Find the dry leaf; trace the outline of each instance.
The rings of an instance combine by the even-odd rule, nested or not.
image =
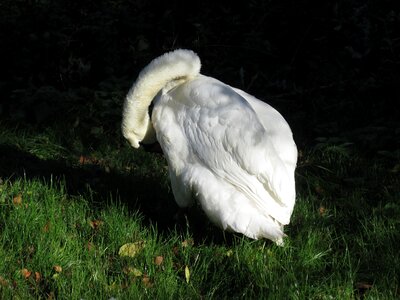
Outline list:
[[[139,242],[129,243],[125,244],[120,247],[119,252],[119,256],[124,256],[133,257],[137,255],[144,247],[145,246],[145,242],[143,241],[137,241]]]
[[[34,246],[32,245],[31,245],[26,248],[27,250],[27,254],[30,258],[35,252],[36,251]]]
[[[174,246],[172,250],[175,256],[177,256],[179,253],[179,247],[178,246]]]
[[[372,288],[373,286],[372,284],[364,282],[357,282],[356,284],[356,288],[360,290],[368,290]]]
[[[32,272],[25,268],[21,270],[21,272],[22,276],[26,279],[30,277],[32,273]]]
[[[124,273],[128,275],[133,275],[135,277],[139,277],[143,275],[143,273],[138,269],[134,267],[124,267],[123,270]]]
[[[43,226],[42,231],[42,232],[46,233],[49,232],[50,228],[50,221],[49,221]]]
[[[94,249],[94,244],[92,242],[88,241],[87,246],[89,252]]]
[[[188,266],[186,264],[185,269],[185,278],[187,283],[189,283],[190,277],[190,271]]]
[[[327,210],[324,206],[320,206],[318,210],[320,216],[324,216],[325,215]]]
[[[40,282],[41,280],[41,274],[39,272],[35,272],[35,280],[36,282]]]
[[[150,280],[149,276],[145,275],[144,275],[142,279],[142,281],[143,285],[147,288],[150,288],[154,285],[153,284]]]
[[[85,160],[84,156],[81,155],[79,158],[79,162],[80,164],[84,164]]]
[[[89,222],[90,227],[96,230],[100,228],[104,223],[102,220],[93,220]]]
[[[13,197],[13,204],[17,206],[20,206],[22,203],[22,195],[21,193]]]
[[[57,273],[61,273],[62,271],[62,267],[58,265],[54,265],[56,266],[53,266],[53,270]]]
[[[193,239],[187,239],[189,240],[184,240],[182,243],[182,247],[187,248],[185,247],[192,246],[194,245],[194,243]]]
[[[96,164],[98,165],[102,163],[102,160],[100,160],[94,157],[86,156],[81,155],[79,158],[79,164],[84,165],[92,164]]]
[[[154,263],[158,266],[160,266],[163,262],[164,259],[163,256],[156,256],[154,260]]]
[[[8,286],[8,282],[4,277],[0,276],[0,285],[3,286]]]

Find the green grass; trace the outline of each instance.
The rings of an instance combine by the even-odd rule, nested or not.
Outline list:
[[[133,150],[121,142],[109,140],[94,147],[86,147],[80,142],[72,142],[74,135],[61,137],[51,130],[38,134],[30,131],[10,130],[2,126],[0,143],[0,299],[111,299],[277,299],[392,299],[400,297],[399,284],[400,267],[399,240],[400,236],[399,153],[395,151],[362,156],[352,145],[325,142],[302,153],[297,171],[298,198],[291,224],[286,229],[287,237],[283,248],[266,241],[254,241],[239,235],[223,233],[208,222],[200,212],[188,212],[187,217],[182,217],[175,204],[169,186],[165,161],[161,156]],[[120,246],[136,242],[143,246],[134,257],[119,256]],[[162,256],[162,264],[154,262],[158,256]]]

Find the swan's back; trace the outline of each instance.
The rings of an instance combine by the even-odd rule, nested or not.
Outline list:
[[[223,228],[242,233],[253,238],[265,237],[279,242],[283,235],[282,226],[289,223],[295,199],[294,172],[297,156],[297,152],[290,129],[283,117],[273,108],[242,92],[232,88],[213,78],[201,75],[161,95],[157,100],[153,113],[153,123],[160,143],[168,160],[172,185],[176,201],[182,206],[190,205],[195,194],[203,209],[212,221]],[[266,128],[267,121],[274,124]]]

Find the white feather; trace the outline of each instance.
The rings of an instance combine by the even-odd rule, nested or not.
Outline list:
[[[193,204],[194,199],[198,200],[210,220],[224,229],[239,232],[251,238],[268,238],[280,244],[284,235],[282,226],[289,223],[295,201],[295,187],[294,174],[297,158],[297,151],[289,125],[273,107],[238,89],[233,88],[213,78],[200,75],[200,59],[190,50],[176,50],[153,60],[141,73],[129,93],[125,102],[123,118],[123,134],[137,148],[141,140],[154,132],[168,161],[171,183],[175,198],[179,206],[185,207]],[[154,97],[154,105],[151,122],[148,118],[148,107]]]

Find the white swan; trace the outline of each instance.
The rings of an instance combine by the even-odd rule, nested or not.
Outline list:
[[[126,97],[123,110],[122,131],[124,136],[135,149],[142,143],[150,143],[157,139],[167,159],[172,188],[177,204],[181,207],[191,206],[195,198],[212,222],[224,229],[241,233],[253,239],[266,238],[281,244],[283,235],[283,226],[289,223],[295,201],[295,185],[294,174],[297,158],[297,149],[293,139],[291,129],[283,117],[272,107],[241,90],[229,86],[215,79],[200,74],[200,59],[193,51],[180,49],[165,54],[155,59],[141,71],[136,81]],[[154,105],[150,121],[149,108],[152,101]]]

